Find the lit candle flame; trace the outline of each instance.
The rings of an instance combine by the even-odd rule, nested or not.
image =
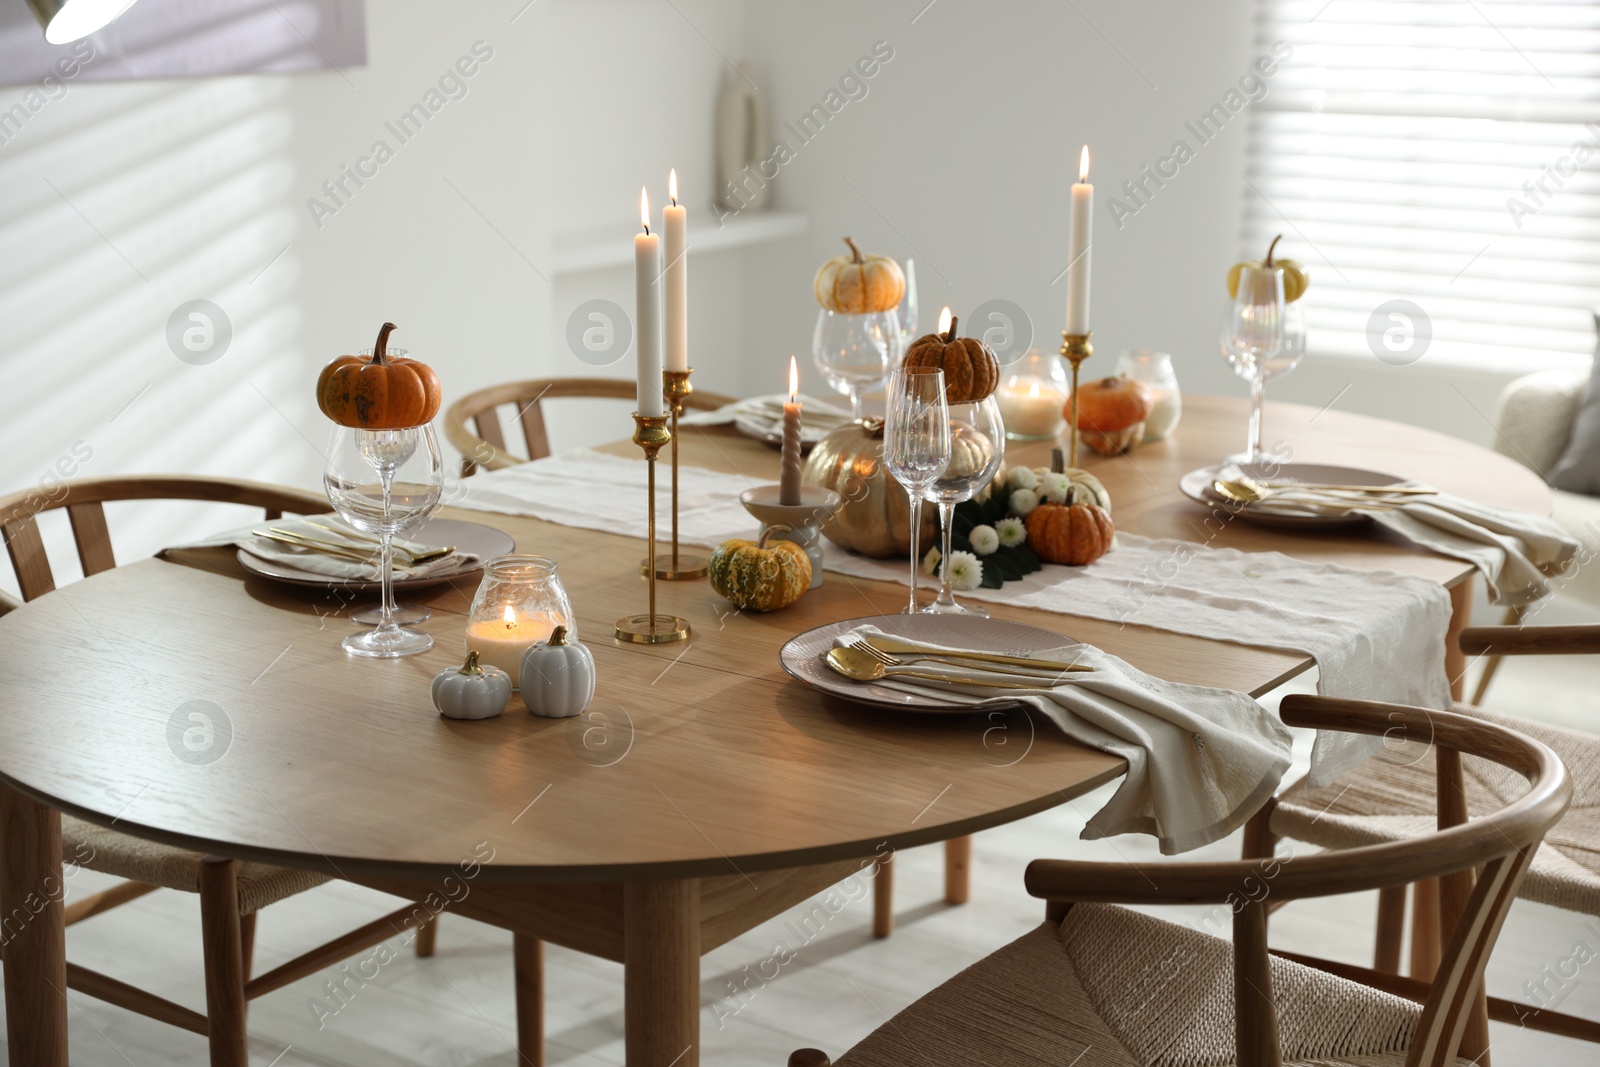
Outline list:
[[[1089,166],[1089,152],[1086,144],[1084,145],[1080,157],[1080,164],[1079,183],[1086,183]]]
[[[677,204],[677,181],[675,167],[669,171],[669,198],[674,206]]]
[[[516,620],[514,609],[511,605],[507,605],[504,610],[503,619],[507,629],[515,628]]]
[[[641,209],[641,222],[645,234],[649,234],[649,212],[647,194],[646,190],[642,186],[641,191],[640,207]]]
[[[1030,399],[1037,399],[1040,395],[1039,386],[1037,382],[1030,384],[1028,395]]]
[[[947,306],[942,309],[938,322],[937,332],[941,334],[948,332],[951,326],[952,320],[951,308]]]
[[[789,371],[789,383],[790,403],[796,402],[798,390],[798,375],[796,357],[791,354],[791,361]]]

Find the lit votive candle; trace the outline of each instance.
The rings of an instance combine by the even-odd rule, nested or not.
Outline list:
[[[1162,440],[1169,434],[1178,422],[1181,412],[1181,398],[1177,389],[1159,388],[1151,388],[1152,408],[1145,421],[1144,443]]]
[[[508,672],[515,688],[519,677],[523,653],[536,644],[547,641],[557,626],[566,625],[566,620],[552,613],[519,614],[508,604],[501,620],[481,620],[470,623],[466,630],[466,646],[469,651],[478,651],[480,664],[496,666]]]
[[[1001,389],[997,397],[998,405],[1007,434],[1019,438],[1043,439],[1053,437],[1065,419],[1058,394],[1052,389],[1042,389],[1038,380],[1024,384],[1020,382]]]

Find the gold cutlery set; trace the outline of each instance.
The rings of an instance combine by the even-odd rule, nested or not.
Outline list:
[[[253,529],[252,535],[283,544],[355,562],[376,562],[380,546],[379,539],[306,519],[305,524],[327,531],[333,537],[341,540],[319,538],[285,528],[271,526]],[[445,546],[420,552],[412,552],[395,542],[392,546],[392,566],[398,570],[408,570],[447,557],[456,551],[456,546]]]
[[[1242,474],[1235,478],[1214,480],[1212,489],[1224,499],[1241,504],[1259,504],[1293,493],[1292,503],[1324,507],[1340,506],[1368,510],[1392,510],[1407,499],[1414,499],[1438,493],[1434,489],[1422,487],[1355,485],[1344,484],[1258,481]]]
[[[829,649],[826,658],[829,666],[838,673],[857,681],[874,681],[898,678],[1007,690],[1036,690],[1064,683],[1066,673],[1091,671],[1090,667],[1059,661],[973,651],[945,649],[933,652],[913,643],[896,641],[892,638],[875,636],[855,639],[850,644]],[[1004,676],[991,679],[975,677],[954,677],[917,669],[919,665],[955,666],[974,673]],[[1053,672],[1054,676],[1040,673],[1035,680],[1025,680],[1027,671]]]

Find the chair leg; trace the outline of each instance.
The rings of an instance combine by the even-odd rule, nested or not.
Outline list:
[[[1498,655],[1487,655],[1484,660],[1484,669],[1473,694],[1470,703],[1474,705],[1481,705],[1491,682],[1499,668],[1503,658]],[[1502,624],[1520,626],[1525,618],[1527,607],[1522,604],[1508,609]]]
[[[237,873],[233,861],[222,857],[207,856],[202,859],[199,878],[205,978],[211,1067],[248,1067],[244,981],[241,928],[237,891]]]
[[[414,942],[415,955],[420,958],[428,958],[434,956],[438,929],[439,916],[436,914],[417,927]]]
[[[895,920],[893,902],[893,853],[880,859],[877,865],[874,880],[874,900],[873,933],[875,938],[886,938],[892,934]]]
[[[247,983],[251,976],[253,960],[253,952],[256,929],[257,911],[241,917],[240,923],[242,975]]]
[[[1438,885],[1437,881],[1431,879],[1415,883],[1412,888],[1412,903],[1410,978],[1431,982],[1437,971],[1441,956]]]
[[[513,939],[514,991],[517,1021],[517,1045],[522,1067],[545,1067],[544,1018],[544,954],[542,940],[516,932]]]
[[[972,838],[969,834],[945,841],[945,901],[954,905],[966,904],[970,898]]]
[[[1374,957],[1374,969],[1385,974],[1400,974],[1401,955],[1406,911],[1406,887],[1402,885],[1379,889]]]

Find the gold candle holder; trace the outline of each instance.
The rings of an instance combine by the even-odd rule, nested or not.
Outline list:
[[[1070,467],[1077,468],[1078,462],[1079,436],[1077,426],[1077,410],[1080,364],[1094,353],[1090,342],[1091,332],[1076,335],[1063,330],[1063,343],[1059,353],[1071,364],[1071,392],[1069,400],[1070,411],[1068,421],[1068,428],[1070,435]]]
[[[656,491],[655,468],[658,453],[672,438],[667,416],[642,416],[635,412],[636,431],[632,440],[644,450],[648,465],[648,519],[647,538],[649,549],[645,573],[648,581],[648,613],[624,617],[616,622],[614,634],[619,641],[646,644],[669,643],[687,639],[690,635],[690,626],[686,620],[672,615],[659,615],[656,611],[656,586],[655,505]]]
[[[678,457],[679,421],[684,409],[684,402],[694,392],[690,379],[692,368],[681,371],[663,370],[663,395],[670,408],[672,525],[670,555],[652,564],[649,559],[641,562],[641,573],[647,573],[646,568],[652,566],[656,577],[668,581],[691,580],[702,578],[708,574],[708,558],[704,555],[681,552],[679,542],[679,490]]]

